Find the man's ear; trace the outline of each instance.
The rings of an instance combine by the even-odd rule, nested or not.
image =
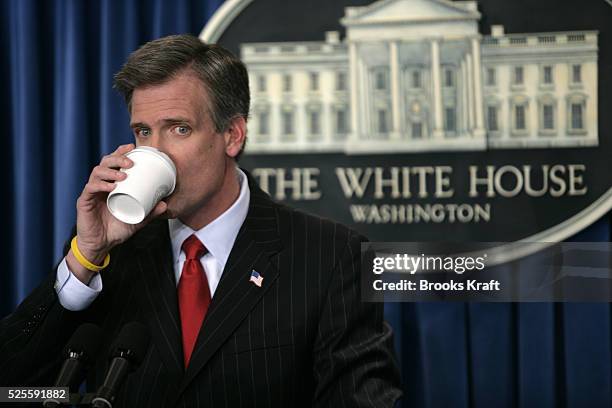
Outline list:
[[[247,128],[246,121],[244,117],[239,116],[232,119],[227,129],[224,133],[225,143],[225,150],[227,155],[234,158],[239,155],[243,147],[246,140]]]

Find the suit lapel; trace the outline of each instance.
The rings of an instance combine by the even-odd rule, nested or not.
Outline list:
[[[136,253],[131,259],[137,264],[129,269],[140,274],[138,281],[144,286],[143,290],[137,291],[137,297],[142,308],[145,321],[149,329],[152,340],[163,362],[174,378],[181,378],[184,373],[179,315],[175,280],[173,270],[173,260],[167,222],[162,220],[153,222],[140,233],[134,244]]]
[[[282,244],[278,235],[278,224],[276,214],[277,207],[249,176],[249,186],[251,193],[248,213],[245,221],[239,232],[227,262],[221,279],[213,297],[206,317],[201,329],[188,367],[177,398],[229,337],[274,282],[278,275],[278,271],[271,261],[271,257],[280,251]],[[256,286],[250,279],[252,270],[256,271],[264,278],[261,287]]]

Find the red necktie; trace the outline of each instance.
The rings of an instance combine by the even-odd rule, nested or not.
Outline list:
[[[201,326],[207,311],[211,298],[207,278],[203,267],[199,259],[206,254],[207,250],[201,242],[195,235],[191,235],[182,243],[182,249],[186,255],[186,259],[182,271],[178,287],[178,299],[182,330],[182,338],[185,368],[187,367]]]

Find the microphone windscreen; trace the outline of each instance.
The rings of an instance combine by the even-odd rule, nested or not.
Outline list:
[[[101,345],[102,337],[102,329],[93,323],[85,323],[77,328],[68,342],[63,353],[65,358],[68,358],[70,352],[74,352],[82,354],[81,360],[88,362],[93,360]]]
[[[149,346],[150,339],[148,330],[144,324],[137,322],[130,322],[123,326],[111,350],[112,350],[111,359],[118,356],[122,356],[126,357],[136,366],[141,364],[145,356]]]

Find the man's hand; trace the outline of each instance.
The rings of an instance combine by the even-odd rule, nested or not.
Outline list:
[[[116,151],[102,158],[100,164],[94,168],[86,185],[77,201],[77,245],[83,256],[92,263],[100,265],[113,247],[125,241],[150,221],[166,211],[166,203],[161,201],[141,223],[134,225],[124,223],[115,218],[109,211],[106,204],[107,195],[115,188],[115,182],[124,180],[127,176],[124,172],[119,171],[120,168],[130,168],[134,163],[124,155],[135,148],[133,144],[119,146]],[[66,257],[69,268],[76,277],[87,285],[95,273],[83,267],[76,259],[71,250]]]

